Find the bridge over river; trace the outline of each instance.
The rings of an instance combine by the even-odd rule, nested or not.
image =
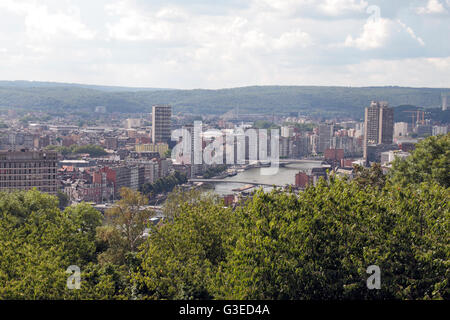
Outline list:
[[[187,181],[194,183],[198,182],[213,183],[230,183],[243,184],[250,185],[259,186],[274,187],[272,186],[279,187],[284,187],[285,185],[268,184],[255,182],[249,181],[228,180],[225,179],[190,179]]]
[[[307,164],[313,163],[317,163],[317,165],[321,165],[325,162],[324,161],[323,159],[313,158],[311,159],[281,159],[277,162],[282,165],[291,164],[304,164],[309,163]]]
[[[252,171],[252,169],[267,167],[267,164],[256,163],[248,165],[246,170],[240,173],[236,176],[232,178],[230,177],[219,177],[207,179],[203,178],[194,178],[187,180],[191,183],[202,183],[235,184],[239,184],[255,186],[272,187],[284,187],[294,183],[295,174],[302,170],[302,168],[321,167],[323,166],[323,161],[317,158],[313,160],[309,159],[281,159],[277,161],[280,168],[280,171],[275,176],[263,179],[259,177],[261,173],[257,171]],[[297,168],[294,164],[299,164],[301,168]],[[294,165],[291,167],[287,167],[288,165]]]

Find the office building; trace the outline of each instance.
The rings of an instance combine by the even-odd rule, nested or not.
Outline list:
[[[0,191],[29,190],[36,187],[39,191],[51,194],[56,194],[58,190],[57,175],[57,153],[50,151],[29,151],[24,149],[20,151],[0,151]]]
[[[401,151],[400,150],[397,150],[393,151],[381,152],[381,165],[384,166],[388,166],[392,164],[392,163],[396,158],[405,159],[410,156],[410,153]]]
[[[126,119],[125,122],[125,128],[127,129],[140,128],[142,125],[142,120],[140,119]]]
[[[448,127],[446,126],[433,126],[432,129],[432,135],[435,136],[439,135],[443,135],[447,134],[448,131]]]
[[[171,106],[167,105],[160,105],[156,106],[153,106],[152,111],[152,143],[169,143],[171,139],[171,119],[172,113]]]
[[[408,135],[408,123],[404,122],[396,122],[394,126],[394,137],[404,137]]]
[[[367,147],[366,156],[365,160],[366,164],[372,162],[380,163],[381,161],[381,155],[383,152],[394,151],[399,149],[398,145],[390,144],[379,144],[377,145],[368,145]]]
[[[416,133],[417,133],[419,137],[425,137],[432,136],[433,132],[433,126],[430,124],[418,124],[416,128]]]

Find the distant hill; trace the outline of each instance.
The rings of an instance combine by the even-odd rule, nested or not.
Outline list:
[[[175,113],[181,112],[195,114],[222,114],[231,110],[235,110],[241,113],[285,114],[289,112],[299,112],[312,115],[321,115],[327,117],[339,115],[345,115],[356,118],[362,118],[364,113],[364,107],[368,106],[372,100],[388,101],[391,106],[412,105],[428,108],[439,108],[441,104],[441,92],[447,92],[450,96],[450,89],[428,88],[376,87],[355,88],[351,87],[291,86],[259,86],[214,90],[187,90],[132,88],[37,82],[10,82],[0,81],[0,106],[14,108],[57,110],[67,112],[79,111],[92,112],[96,106],[106,106],[109,112],[151,112],[151,106],[155,104],[172,104]]]
[[[130,87],[112,86],[90,85],[86,84],[66,83],[51,82],[29,81],[25,81],[19,80],[17,81],[0,81],[0,87],[26,88],[44,88],[67,87],[75,87],[82,88],[91,89],[109,92],[118,92],[129,91],[133,92],[140,91],[152,91],[169,90],[171,89],[159,88],[150,88]]]

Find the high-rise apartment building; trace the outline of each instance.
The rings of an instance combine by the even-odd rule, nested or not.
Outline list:
[[[24,149],[20,151],[0,151],[0,191],[28,190],[36,187],[39,191],[51,194],[56,194],[58,190],[57,175],[57,153],[50,151],[29,151]]]
[[[284,126],[282,127],[281,128],[281,137],[288,138],[294,136],[294,127]]]
[[[197,175],[202,173],[203,169],[203,140],[201,136],[201,132],[196,133],[194,125],[188,125],[183,127],[183,129],[186,129],[190,136],[190,141],[183,139],[183,150],[186,150],[187,154],[184,154],[182,160],[185,164],[189,164],[191,169],[190,174],[191,178],[193,178]]]
[[[447,93],[443,93],[442,96],[442,111],[446,111],[448,107],[448,95]]]
[[[370,145],[377,145],[384,144],[389,145],[393,143],[394,123],[394,113],[393,109],[389,107],[387,102],[380,102],[372,101],[371,106],[365,109],[365,126],[364,149],[364,158],[367,159],[367,147]]]
[[[318,126],[320,127],[319,128],[318,147],[316,151],[318,153],[323,153],[328,149],[331,147],[332,139],[334,131],[334,125],[322,124]]]
[[[167,105],[156,105],[158,106],[153,106],[152,111],[152,142],[155,143],[162,143],[160,142],[166,143],[170,142],[171,138],[171,119],[172,113],[171,106]]]
[[[394,119],[394,110],[391,108],[389,108],[387,103],[383,104],[381,104],[380,109],[380,116],[379,121],[380,119],[379,128],[379,144],[392,144],[393,142]]]

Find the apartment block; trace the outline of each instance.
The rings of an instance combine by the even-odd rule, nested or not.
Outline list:
[[[168,143],[171,139],[171,122],[172,110],[171,106],[167,105],[156,105],[158,106],[153,106],[152,111],[152,143]]]
[[[29,190],[36,187],[39,191],[51,194],[56,194],[58,190],[57,173],[57,153],[49,151],[29,151],[25,149],[19,151],[0,151],[0,191]]]
[[[319,128],[318,147],[316,151],[318,153],[324,153],[327,148],[328,150],[331,146],[332,139],[334,130],[334,125],[322,124],[318,126],[320,127]]]
[[[364,145],[364,157],[367,161],[368,155],[368,146],[381,144],[385,145],[389,145],[393,143],[394,125],[394,113],[393,109],[389,107],[387,102],[379,102],[373,101],[369,107],[365,109],[365,121],[364,126],[365,130]]]

